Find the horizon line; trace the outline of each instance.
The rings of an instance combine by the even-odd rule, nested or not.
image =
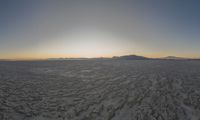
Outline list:
[[[182,57],[174,55],[169,55],[157,57],[149,57],[144,55],[132,54],[129,54],[125,55],[116,55],[108,57],[104,56],[96,57],[54,57],[38,58],[0,58],[0,61],[38,61],[43,60],[58,59],[99,59],[101,58],[110,59],[114,57],[129,56],[133,55],[138,56],[140,56],[151,59],[160,59],[168,57],[173,57],[187,59],[200,59],[200,57]]]

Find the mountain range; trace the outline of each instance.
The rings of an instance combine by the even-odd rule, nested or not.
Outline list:
[[[174,56],[170,56],[158,58],[151,58],[143,56],[135,55],[125,55],[121,56],[113,56],[112,58],[106,57],[89,58],[82,58],[84,57],[80,58],[55,58],[41,59],[38,60],[48,60],[52,61],[57,60],[200,60],[200,58],[187,58]],[[20,60],[4,59],[0,59],[0,61],[20,61]]]

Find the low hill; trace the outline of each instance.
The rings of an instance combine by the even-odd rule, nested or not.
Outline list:
[[[143,56],[131,55],[126,55],[124,56],[114,56],[113,59],[118,59],[122,60],[120,59],[125,60],[145,60],[150,59]]]

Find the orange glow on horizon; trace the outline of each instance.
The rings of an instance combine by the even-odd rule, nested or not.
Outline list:
[[[4,59],[19,60],[35,60],[39,59],[43,60],[41,59],[56,58],[101,58],[99,57],[112,58],[114,56],[132,55],[144,56],[150,58],[159,58],[169,56],[173,56],[189,58],[199,58],[200,55],[192,54],[177,54],[161,53],[154,53],[156,54],[150,53],[135,53],[137,54],[131,53],[121,53],[105,54],[96,54],[96,55],[94,54],[90,56],[86,56],[79,54],[53,54],[45,53],[47,54],[43,53],[44,54],[40,53],[40,54],[33,53],[31,54],[8,54],[2,55],[1,54],[0,59]],[[195,56],[197,57],[194,57]]]

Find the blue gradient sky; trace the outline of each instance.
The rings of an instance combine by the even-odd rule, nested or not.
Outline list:
[[[102,56],[106,57],[110,57],[114,55],[133,54],[137,54],[152,57],[159,57],[171,55],[186,57],[191,57],[200,58],[200,0],[0,0],[0,58],[11,59],[28,59],[56,57],[98,57]]]

